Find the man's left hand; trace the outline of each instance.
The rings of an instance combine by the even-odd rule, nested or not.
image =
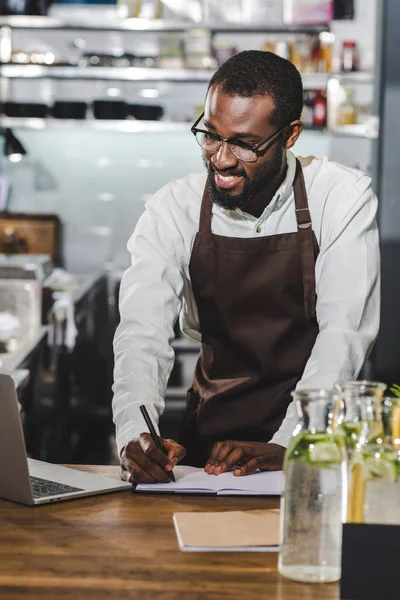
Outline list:
[[[210,474],[219,475],[235,467],[233,473],[236,477],[254,473],[258,470],[281,470],[283,466],[283,461],[286,448],[273,443],[230,441],[218,442],[214,444],[210,457],[205,467],[205,471]]]

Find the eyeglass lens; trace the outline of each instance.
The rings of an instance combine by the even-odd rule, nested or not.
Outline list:
[[[200,132],[196,132],[196,139],[199,144],[205,151],[210,152],[215,152],[221,147],[222,140],[218,138],[211,134],[207,134]],[[231,151],[239,160],[250,161],[254,161],[257,159],[257,155],[254,151],[249,148],[236,144],[230,143],[229,146]]]

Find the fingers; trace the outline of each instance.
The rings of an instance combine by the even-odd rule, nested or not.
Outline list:
[[[166,439],[162,442],[167,453],[167,457],[169,464],[165,467],[167,471],[168,470],[172,470],[173,466],[179,463],[186,455],[186,450],[183,446],[172,440]]]
[[[205,471],[209,474],[213,474],[214,470],[219,464],[222,459],[229,454],[231,450],[227,442],[216,442],[213,446],[210,456],[206,465],[205,466]]]
[[[124,479],[133,483],[151,483],[159,481],[168,481],[169,479],[166,467],[170,464],[167,457],[154,443],[150,435],[146,433],[139,436],[136,440],[129,442],[122,452],[121,459],[121,474]]]
[[[233,473],[236,476],[248,475],[254,473],[258,470],[267,470],[271,471],[276,470],[281,470],[283,467],[283,463],[285,452],[285,448],[276,444],[271,443],[266,445],[266,447],[264,451],[241,465],[240,468],[235,469]]]
[[[258,442],[243,442],[231,440],[214,444],[210,457],[205,467],[205,471],[210,474],[218,475],[240,464],[240,467],[234,469],[234,475],[238,476],[245,475],[256,472],[258,470],[278,470],[282,469],[285,451],[285,448],[274,443]]]
[[[220,463],[214,470],[214,475],[218,475],[231,469],[235,466],[241,463],[244,455],[244,450],[240,447],[236,448],[223,460]]]
[[[260,461],[261,463],[263,457],[258,456],[249,460],[248,462],[233,471],[234,476],[240,476],[252,474],[256,472],[257,470],[261,468],[260,465]]]
[[[168,458],[164,452],[157,447],[150,434],[144,433],[139,436],[137,440],[143,453],[147,459],[159,466],[164,471],[169,462]],[[164,440],[160,438],[161,443],[164,444]]]
[[[218,475],[226,471],[239,462],[243,458],[244,452],[244,444],[240,442],[230,441],[218,442],[214,445],[209,459],[205,467],[205,471],[210,474]]]

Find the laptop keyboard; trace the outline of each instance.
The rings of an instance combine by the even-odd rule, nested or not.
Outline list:
[[[43,479],[37,477],[31,476],[30,479],[34,498],[41,498],[45,497],[71,493],[72,492],[84,491],[83,489],[63,484],[56,482]]]

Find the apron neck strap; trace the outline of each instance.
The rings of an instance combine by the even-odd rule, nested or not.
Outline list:
[[[311,319],[316,317],[316,293],[315,264],[317,252],[315,235],[312,229],[312,225],[302,167],[298,159],[296,159],[296,171],[293,186],[294,190],[295,208],[298,230],[298,235],[301,265],[303,281],[305,313],[307,317]]]
[[[296,171],[293,186],[294,190],[295,210],[297,224],[299,229],[306,229],[311,228],[312,223],[309,208],[302,167],[298,159],[296,157]]]
[[[212,209],[213,204],[209,195],[209,183],[208,178],[204,187],[200,213],[199,228],[199,233],[211,233]]]

